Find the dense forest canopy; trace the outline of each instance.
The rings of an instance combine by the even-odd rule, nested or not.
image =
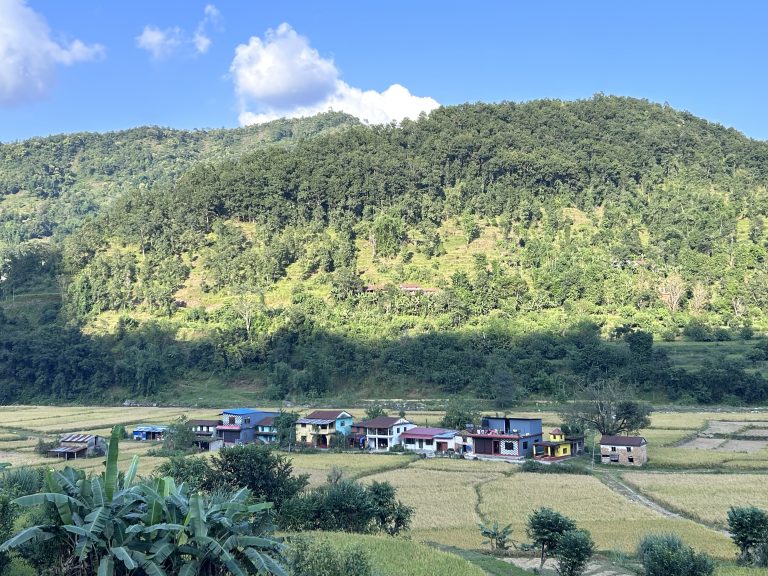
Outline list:
[[[657,341],[747,339],[768,328],[768,273],[765,220],[768,203],[768,144],[665,106],[639,100],[598,95],[589,100],[465,105],[444,108],[400,125],[366,126],[338,113],[246,130],[165,134],[174,144],[153,155],[155,128],[109,135],[72,136],[0,146],[3,296],[40,292],[40,286],[63,296],[28,314],[22,305],[6,306],[0,363],[0,400],[93,394],[155,395],[176,381],[212,372],[227,378],[245,377],[272,398],[350,393],[375,395],[472,393],[504,406],[530,394],[567,396],[574,383],[585,378],[628,378],[648,395],[705,402],[768,400],[768,384],[761,375],[768,357],[757,344],[749,362],[726,362],[693,370],[675,368],[657,346],[638,335],[653,334]],[[24,346],[62,352],[60,358],[31,364],[22,375],[12,368]],[[24,153],[51,159],[53,168],[39,173],[40,164],[13,161]],[[67,349],[79,349],[101,367],[74,366]],[[118,153],[122,141],[134,142],[128,153]]]

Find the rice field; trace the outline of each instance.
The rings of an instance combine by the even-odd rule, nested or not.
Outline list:
[[[391,537],[318,532],[311,536],[323,541],[334,548],[341,549],[356,546],[364,548],[370,555],[372,563],[376,568],[376,574],[380,576],[452,576],[456,575],[467,576],[485,576],[485,571],[456,555],[442,552],[417,542]]]
[[[726,516],[730,506],[743,506],[752,505],[768,510],[768,492],[764,488],[765,476],[753,474],[705,474],[683,473],[645,473],[629,472],[621,475],[624,479],[644,494],[672,509],[706,523],[724,528],[727,523]]]
[[[357,478],[361,476],[403,467],[414,460],[414,455],[400,455],[390,454],[384,455],[364,453],[310,453],[306,454],[296,453],[288,455],[292,462],[295,474],[309,474],[310,487],[315,487],[326,483],[328,474],[333,467],[343,471],[346,478]]]
[[[736,550],[730,539],[722,534],[688,520],[665,517],[641,505],[621,497],[592,476],[574,475],[558,475],[522,473],[506,478],[501,478],[482,485],[480,489],[480,511],[484,516],[502,523],[513,523],[514,538],[524,538],[526,518],[537,508],[548,507],[558,511],[576,521],[577,525],[590,531],[599,549],[633,553],[643,535],[654,532],[674,532],[698,549],[704,550],[720,558],[729,559],[734,557]]]

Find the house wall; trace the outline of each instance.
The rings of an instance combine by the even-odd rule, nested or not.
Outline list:
[[[351,431],[353,420],[351,416],[350,417],[338,418],[335,423],[335,427],[336,431],[347,436]]]
[[[647,445],[636,447],[600,445],[601,461],[602,464],[617,464],[631,466],[641,466],[647,462]]]
[[[438,451],[438,445],[444,443],[446,447],[442,450],[456,450],[455,439],[453,438],[448,439],[440,438],[434,438],[430,439],[423,439],[422,445],[418,444],[420,439],[401,439],[401,443],[406,450],[417,452]],[[413,440],[413,444],[408,443],[409,440]],[[431,444],[427,443],[431,440]]]

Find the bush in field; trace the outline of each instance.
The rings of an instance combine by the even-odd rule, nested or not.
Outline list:
[[[290,576],[371,576],[373,573],[369,556],[363,547],[355,546],[336,550],[324,542],[317,542],[305,537],[292,537],[285,556]]]
[[[559,539],[554,554],[558,561],[557,571],[560,576],[581,576],[584,572],[595,550],[595,545],[588,531],[576,529],[564,532]]]
[[[278,510],[284,502],[300,493],[308,483],[308,475],[294,476],[291,460],[266,446],[250,444],[221,449],[211,460],[211,465],[214,472],[212,479],[216,486],[206,485],[209,490],[223,485],[235,488],[246,487],[252,492],[255,498],[272,502]]]
[[[730,507],[727,517],[729,531],[734,542],[739,549],[739,561],[746,564],[755,563],[759,565],[768,565],[768,516],[768,512],[755,507]]]
[[[564,533],[576,529],[575,522],[569,518],[549,508],[544,507],[536,510],[528,517],[527,524],[527,534],[532,540],[534,547],[540,549],[541,566],[543,566],[547,556],[555,551],[559,540]]]
[[[637,554],[639,559],[644,566],[644,576],[714,576],[715,565],[708,555],[704,553],[696,553],[691,547],[684,544],[678,535],[671,534],[651,534],[645,536],[639,544]]]
[[[372,482],[368,487],[354,481],[341,479],[335,482],[296,496],[285,502],[281,508],[278,520],[280,527],[286,530],[319,530],[363,533],[384,532],[391,535],[395,535],[409,528],[413,510],[396,499],[396,490],[388,483]]]
[[[508,549],[510,545],[508,541],[512,531],[511,524],[509,524],[503,528],[499,526],[498,522],[494,521],[493,524],[487,525],[480,523],[479,526],[480,532],[483,537],[488,538],[482,543],[490,545],[491,550],[499,550],[503,551]]]
[[[178,483],[186,483],[191,492],[195,492],[206,488],[206,487],[215,483],[215,476],[207,458],[196,456],[175,456],[159,465],[154,471],[154,476],[165,477],[171,477]]]

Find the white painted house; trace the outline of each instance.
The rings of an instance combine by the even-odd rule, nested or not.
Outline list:
[[[455,450],[455,440],[457,435],[457,431],[441,428],[414,427],[401,434],[400,438],[403,446],[407,450],[422,453],[433,452],[444,453],[450,450]]]
[[[401,434],[417,426],[404,418],[396,417],[381,416],[371,420],[363,421],[353,425],[356,429],[365,431],[366,448],[376,451],[388,451],[391,447],[401,443]]]

